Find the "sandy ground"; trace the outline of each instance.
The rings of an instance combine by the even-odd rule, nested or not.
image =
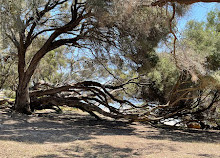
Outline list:
[[[64,158],[69,157],[73,158],[77,157],[94,158],[124,158],[122,157],[146,158],[220,158],[220,131],[186,130],[157,128],[137,123],[128,124],[127,122],[98,121],[84,113],[72,112],[65,113],[64,115],[58,114],[40,115],[41,117],[36,115],[30,116],[21,115],[0,109],[0,158]]]

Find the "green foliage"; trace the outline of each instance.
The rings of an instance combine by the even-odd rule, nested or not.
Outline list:
[[[128,71],[129,68],[138,70],[141,73],[145,73],[155,66],[159,59],[154,49],[162,38],[164,40],[169,32],[166,19],[165,9],[161,8],[161,10],[144,6],[138,1],[130,1],[114,0],[110,1],[96,0],[86,0],[84,5],[80,7],[88,10],[92,9],[92,15],[85,19],[71,32],[73,34],[64,34],[58,38],[67,38],[76,36],[83,25],[84,30],[81,31],[83,37],[78,42],[83,53],[81,53],[77,59],[70,59],[68,55],[62,55],[71,51],[76,52],[76,50],[63,48],[62,51],[55,53],[50,53],[42,60],[35,73],[32,79],[35,81],[40,80],[44,80],[56,83],[64,79],[64,75],[70,81],[74,80],[78,81],[93,78],[97,78],[100,76],[107,77],[106,69],[117,75],[120,73],[114,70],[118,68],[124,71]],[[30,27],[26,28],[24,27],[27,19],[30,18],[37,20],[38,13],[42,10],[47,3],[52,4],[58,2],[54,0],[50,1],[45,0],[27,1],[26,0],[22,1],[17,0],[10,2],[2,0],[1,15],[2,36],[3,34],[7,47],[8,41],[7,34],[13,36],[19,41],[19,32],[26,32],[30,31]],[[51,29],[62,26],[70,21],[72,17],[70,13],[70,6],[73,1],[68,1],[53,9],[42,17],[33,33],[34,34],[45,29]],[[41,35],[33,41],[31,46],[28,49],[28,53],[26,56],[26,63],[29,63],[36,52],[40,49],[52,32],[52,31]],[[83,47],[90,48],[88,49],[83,49]],[[66,72],[70,70],[72,72]]]
[[[152,81],[156,81],[156,84],[159,90],[164,92],[164,94],[170,93],[169,92],[173,86],[176,82],[179,74],[177,69],[176,68],[171,56],[168,55],[170,54],[160,54],[160,60],[155,69],[151,72],[147,75],[151,78]]]
[[[38,82],[41,80],[43,80],[52,84],[56,84],[62,82],[63,76],[64,76],[62,70],[66,68],[68,59],[65,56],[62,52],[62,48],[55,50],[50,52],[43,58],[35,72],[34,76],[33,77],[33,81]]]
[[[115,62],[110,60],[116,59],[114,56],[117,56],[117,61],[120,61],[119,66],[125,65],[137,69],[142,73],[148,71],[155,66],[158,60],[157,55],[154,50],[157,46],[161,39],[165,39],[169,31],[169,30],[166,24],[166,18],[165,9],[161,9],[160,12],[155,8],[146,7],[141,5],[141,2],[137,0],[133,1],[127,1],[127,2],[120,0],[106,1],[96,0],[94,1],[88,1],[88,4],[94,7],[94,13],[96,17],[98,22],[98,23],[94,25],[102,30],[103,26],[107,32],[101,32],[101,34],[94,34],[94,30],[88,33],[96,37],[97,40],[97,36],[102,35],[112,36],[114,41],[109,40],[110,44],[102,44],[101,48],[97,42],[92,39],[94,38],[88,39],[92,42],[95,43],[98,48],[96,48],[97,57],[101,56],[105,51],[114,50],[109,53],[114,54],[114,55],[105,54],[105,60],[106,57],[110,64],[115,64]],[[117,49],[111,47],[112,42],[113,42]]]
[[[150,80],[155,82],[157,88],[160,92],[158,93],[161,93],[165,95],[165,97],[167,97],[175,84],[178,78],[179,73],[176,67],[174,61],[173,63],[172,57],[168,54],[160,54],[159,56],[160,58],[158,59],[160,59],[154,70],[148,74],[148,76],[150,79]]]
[[[185,36],[186,40],[183,42],[185,42],[191,46],[196,52],[196,53],[201,55],[206,58],[206,64],[208,68],[209,69],[214,71],[219,70],[220,64],[220,44],[219,46],[220,40],[220,33],[219,29],[220,23],[220,12],[217,8],[215,11],[212,11],[208,13],[206,22],[200,22],[192,21],[188,22],[188,24],[185,31]]]
[[[188,88],[194,87],[202,92],[204,96],[202,98],[197,91],[192,92],[194,97],[194,102],[198,101],[200,97],[203,99],[193,110],[201,109],[208,106],[214,97],[213,91],[217,93],[217,99],[212,106],[208,109],[201,113],[198,113],[199,118],[203,118],[202,121],[216,124],[218,122],[219,112],[216,107],[218,107],[219,103],[220,78],[219,69],[220,71],[220,45],[219,47],[220,39],[220,33],[219,29],[220,19],[220,9],[216,9],[208,13],[206,21],[201,22],[193,21],[188,22],[186,29],[184,32],[184,40],[181,41],[185,52],[183,52],[185,58],[179,58],[182,65],[188,65],[187,69],[191,75],[192,81],[195,76],[196,80],[190,84]]]
[[[211,70],[215,71],[220,70],[220,53],[218,52],[214,52],[214,53],[208,56],[207,56],[206,60],[207,58],[207,67]]]
[[[10,100],[15,99],[16,96],[15,91],[9,90],[4,90],[4,92],[3,90],[4,94],[6,97],[12,99]]]
[[[15,53],[11,53],[7,50],[2,50],[2,51],[0,55],[0,89],[6,89],[15,90],[17,86],[17,77],[18,75],[16,71],[17,67],[16,62],[17,62],[16,58],[16,54]]]

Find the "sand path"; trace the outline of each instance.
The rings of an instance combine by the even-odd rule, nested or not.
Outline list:
[[[155,128],[148,125],[144,125],[137,123],[129,124],[125,122],[97,121],[88,115],[81,112],[70,112],[63,115],[58,114],[48,115],[40,117],[36,116],[29,116],[14,114],[4,110],[0,110],[0,158],[64,158],[68,157],[103,158],[119,158],[123,157],[146,158],[220,158],[220,131],[184,130]]]

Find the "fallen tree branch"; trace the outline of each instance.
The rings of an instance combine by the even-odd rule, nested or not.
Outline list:
[[[96,112],[104,116],[110,117],[116,119],[122,118],[134,121],[142,121],[157,120],[161,118],[156,118],[154,114],[149,112],[146,112],[146,108],[148,104],[141,106],[137,106],[127,100],[123,99],[119,99],[108,91],[120,89],[124,86],[128,84],[134,84],[133,78],[123,84],[114,86],[110,85],[104,85],[97,82],[91,81],[85,81],[73,84],[57,87],[52,86],[50,85],[46,87],[50,89],[45,89],[35,90],[30,93],[31,101],[31,105],[32,109],[36,109],[49,107],[54,106],[66,106],[78,108],[89,113],[91,115],[100,120],[100,117],[93,112]],[[121,109],[111,105],[120,105]],[[41,87],[38,83],[38,87]],[[46,84],[41,84],[44,85]]]
[[[47,87],[46,88],[39,85],[42,89],[35,90],[30,92],[32,110],[37,109],[43,109],[64,106],[72,107],[80,109],[88,113],[94,117],[98,120],[102,119],[101,115],[102,116],[109,117],[115,119],[124,119],[132,121],[145,122],[150,122],[154,121],[158,122],[165,119],[177,117],[180,118],[185,115],[185,112],[192,110],[192,105],[196,104],[193,100],[194,98],[190,93],[194,91],[193,87],[187,88],[186,81],[188,78],[181,75],[175,87],[172,91],[168,102],[164,105],[156,104],[152,105],[147,103],[139,106],[135,105],[129,101],[124,99],[120,99],[116,96],[112,94],[112,91],[119,90],[123,91],[123,86],[126,86],[128,84],[133,84],[134,80],[130,80],[120,85],[107,85],[92,81],[85,81],[58,87],[45,84],[41,84]],[[219,97],[217,91],[214,96],[213,100],[210,106],[214,104]],[[206,96],[198,95],[202,101]]]

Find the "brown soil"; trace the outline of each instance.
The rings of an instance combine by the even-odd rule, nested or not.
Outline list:
[[[59,158],[74,157],[97,158],[119,158],[123,157],[146,158],[220,158],[220,131],[188,130],[184,130],[169,128],[157,128],[137,123],[130,124],[122,121],[98,121],[84,113],[80,112],[67,112],[64,114],[41,114],[40,117],[36,115],[29,116],[12,113],[7,110],[0,110],[0,158]]]

